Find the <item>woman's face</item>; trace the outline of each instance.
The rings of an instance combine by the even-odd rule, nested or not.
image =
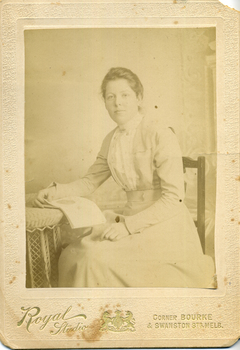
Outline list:
[[[119,79],[117,80],[113,80],[108,82],[106,87],[105,100],[105,105],[108,112],[111,118],[119,125],[123,125],[136,116],[141,101],[136,95],[136,94],[129,85],[127,80],[123,79]]]

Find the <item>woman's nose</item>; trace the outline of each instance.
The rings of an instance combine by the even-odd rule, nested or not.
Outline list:
[[[116,96],[115,99],[115,105],[118,106],[122,104],[122,100],[120,96]]]

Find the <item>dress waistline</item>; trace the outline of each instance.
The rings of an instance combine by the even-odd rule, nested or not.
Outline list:
[[[146,201],[154,201],[159,199],[161,195],[161,189],[149,189],[151,190],[133,191],[126,191],[127,199],[127,200],[132,202],[133,201],[139,202]]]

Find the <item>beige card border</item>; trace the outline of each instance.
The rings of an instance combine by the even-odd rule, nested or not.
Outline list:
[[[191,0],[165,1],[157,2],[136,4],[129,1],[118,3],[114,1],[89,3],[83,1],[59,3],[42,2],[6,1],[1,4],[2,66],[2,169],[3,199],[1,208],[3,249],[1,253],[1,290],[0,307],[5,312],[1,315],[0,326],[3,342],[14,347],[111,347],[156,346],[160,347],[217,346],[229,345],[239,338],[239,218],[239,124],[239,16],[237,12],[225,7],[218,1]],[[25,276],[24,147],[24,57],[23,30],[32,28],[93,27],[166,27],[217,26],[217,147],[218,151],[217,172],[217,204],[216,211],[215,244],[218,285],[218,290],[161,288],[97,289],[59,289],[25,290]],[[120,307],[123,311],[131,310],[136,321],[136,332],[120,334],[112,333],[97,333],[90,339],[62,333],[54,337],[49,332],[49,326],[39,332],[39,326],[33,324],[29,334],[24,326],[16,327],[22,316],[21,307],[40,307],[42,316],[64,312],[70,305],[76,314],[79,310],[78,304],[84,305],[84,309],[87,316],[87,324],[94,327],[94,322],[101,317],[102,308],[113,308]],[[193,314],[211,314],[213,323],[221,323],[222,328],[200,329],[191,329],[187,332],[181,328],[170,330],[147,329],[148,324],[153,322],[153,314],[170,315]]]

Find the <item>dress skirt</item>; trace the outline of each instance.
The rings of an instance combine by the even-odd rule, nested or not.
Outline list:
[[[203,254],[197,230],[186,206],[182,203],[179,211],[175,216],[145,229],[140,233],[130,235],[118,241],[100,240],[104,225],[95,226],[90,234],[69,245],[63,251],[59,260],[59,287],[175,287],[184,287],[207,288],[212,287],[215,270],[212,258]],[[133,202],[127,204],[124,215],[132,215],[151,205],[155,202]],[[113,222],[117,214],[112,212],[112,218],[108,216],[108,220]]]

